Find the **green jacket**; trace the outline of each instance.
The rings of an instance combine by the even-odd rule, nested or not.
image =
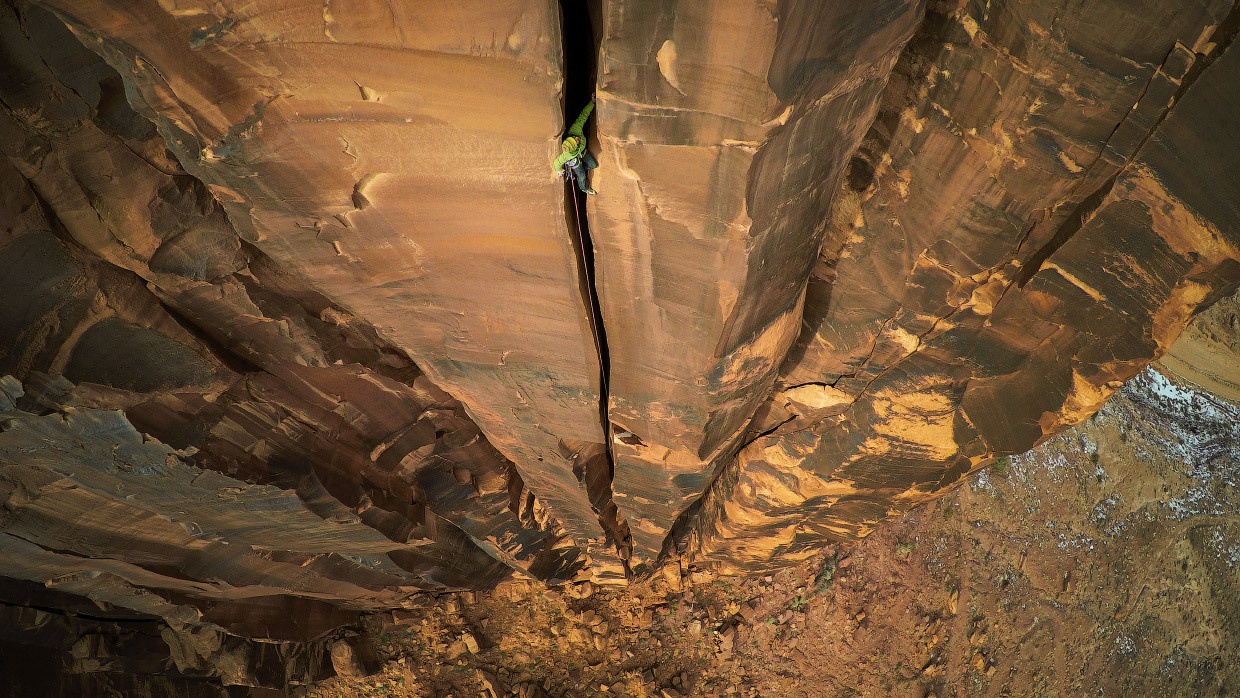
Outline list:
[[[562,144],[562,153],[556,157],[552,164],[553,170],[557,173],[561,172],[567,162],[581,155],[586,149],[587,145],[584,133],[584,127],[594,107],[594,103],[592,99],[583,109],[578,117],[569,128]]]

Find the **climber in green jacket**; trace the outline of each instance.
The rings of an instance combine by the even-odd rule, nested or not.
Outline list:
[[[564,177],[571,177],[582,192],[590,195],[597,194],[587,183],[587,171],[597,168],[598,163],[588,150],[584,130],[584,126],[594,107],[594,103],[592,99],[583,109],[578,117],[568,130],[562,144],[562,152],[553,162],[553,170]]]

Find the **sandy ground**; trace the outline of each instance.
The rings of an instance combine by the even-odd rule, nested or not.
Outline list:
[[[371,617],[366,632],[337,648],[336,663],[347,674],[308,689],[310,696],[687,696],[1030,696],[1240,696],[1240,408],[1173,382],[1151,368],[1128,384],[1096,417],[1024,454],[1004,459],[946,496],[905,516],[849,549],[827,549],[816,559],[765,579],[716,579],[704,573],[668,574],[618,593],[583,584],[552,590],[513,585],[488,595],[442,595],[419,610]]]

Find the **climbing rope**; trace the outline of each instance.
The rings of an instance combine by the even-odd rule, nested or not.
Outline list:
[[[575,180],[571,168],[566,166],[564,172],[569,194],[572,199],[575,213],[576,230],[579,243],[580,255],[579,261],[584,273],[590,298],[587,304],[592,322],[592,334],[599,363],[601,386],[605,401],[609,392],[607,372],[603,364],[604,360],[603,350],[600,336],[603,326],[596,310],[597,290],[595,284],[592,267],[586,253],[587,240],[584,232],[586,223],[583,212],[579,204]]]

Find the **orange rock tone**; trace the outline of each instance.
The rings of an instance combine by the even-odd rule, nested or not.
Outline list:
[[[118,618],[159,624],[184,642],[180,666],[266,687],[260,648],[227,645],[247,637],[295,644],[310,679],[333,650],[312,644],[364,612],[413,605],[419,591],[495,587],[513,579],[621,584],[678,557],[728,573],[760,572],[802,561],[826,543],[853,541],[1003,455],[1022,452],[1090,415],[1152,360],[1223,394],[1236,390],[1236,373],[1215,366],[1234,351],[1235,318],[1222,306],[1172,350],[1191,320],[1240,285],[1240,48],[1240,6],[1224,0],[1066,2],[879,0],[847,6],[808,0],[385,1],[22,0],[0,10],[0,294],[0,591],[15,609],[105,607]],[[566,118],[591,83],[597,108],[587,130],[597,162],[581,228],[564,181],[550,168]],[[98,662],[121,651],[101,644]]]

